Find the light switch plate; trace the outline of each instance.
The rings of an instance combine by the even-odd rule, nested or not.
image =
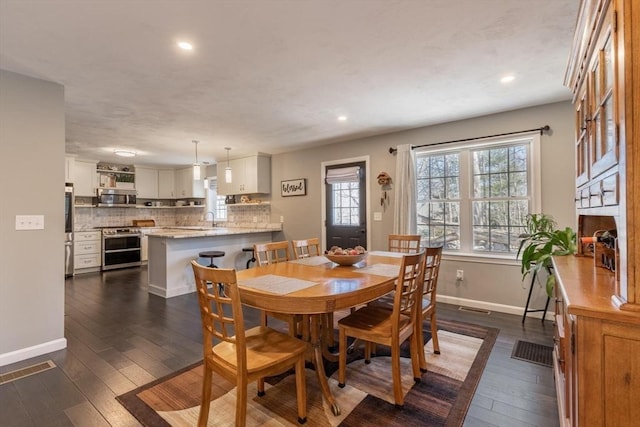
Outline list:
[[[374,212],[374,221],[381,221],[382,219],[382,213],[380,212]]]
[[[40,230],[44,229],[44,215],[16,215],[15,226],[15,230]]]

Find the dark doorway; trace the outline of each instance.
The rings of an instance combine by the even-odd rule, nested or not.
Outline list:
[[[326,166],[325,173],[326,179],[325,183],[326,205],[326,244],[328,249],[335,245],[344,248],[352,248],[359,245],[367,248],[366,175],[366,163],[362,161],[336,165]]]

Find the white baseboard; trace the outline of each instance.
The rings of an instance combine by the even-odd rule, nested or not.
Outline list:
[[[524,307],[513,306],[493,303],[489,302],[442,295],[437,295],[437,301],[448,304],[464,306],[498,312],[517,315],[521,317],[524,312]],[[531,313],[527,313],[527,317],[532,317],[542,319],[542,312],[535,312]],[[553,315],[551,304],[550,305],[546,315],[546,320],[551,320]]]
[[[0,355],[0,366],[4,366],[44,354],[63,349],[67,347],[67,342],[66,338],[61,338],[55,340],[29,347],[6,353]]]

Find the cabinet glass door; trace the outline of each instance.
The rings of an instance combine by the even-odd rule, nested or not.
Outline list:
[[[589,178],[589,147],[588,143],[589,139],[588,114],[587,90],[582,90],[579,101],[576,102],[575,122],[576,132],[576,186],[578,187],[587,182]]]
[[[618,163],[618,145],[616,127],[616,121],[614,109],[614,88],[615,84],[614,47],[610,27],[603,35],[599,42],[599,49],[595,57],[595,61],[591,71],[591,80],[593,84],[593,114],[592,118],[593,134],[591,156],[591,179]]]

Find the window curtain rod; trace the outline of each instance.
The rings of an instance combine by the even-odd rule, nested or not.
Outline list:
[[[462,142],[470,141],[488,138],[499,137],[530,132],[539,131],[541,136],[544,132],[548,132],[550,129],[550,125],[546,125],[539,128],[504,133],[485,136],[468,138],[448,141],[434,143],[432,144],[424,144],[410,147],[413,149],[429,146],[433,146],[447,144]],[[397,148],[389,147],[389,153],[394,155],[397,151]]]

